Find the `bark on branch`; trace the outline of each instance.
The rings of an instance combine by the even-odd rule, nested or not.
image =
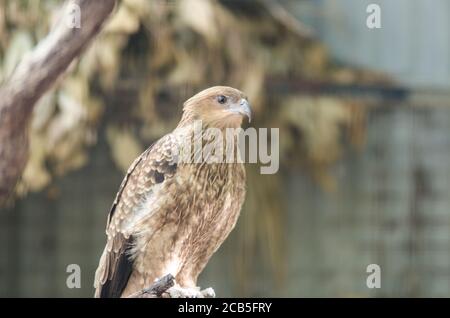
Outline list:
[[[175,284],[175,280],[173,276],[169,274],[159,279],[149,287],[144,289],[143,290],[129,296],[127,297],[130,298],[161,298],[163,294],[164,293]]]
[[[80,28],[71,28],[67,22],[73,17],[73,13],[68,10],[64,10],[55,26],[51,31],[19,64],[11,75],[0,89],[0,207],[6,203],[23,171],[28,157],[28,126],[34,105],[43,94],[48,91],[75,58],[79,56],[93,38],[100,30],[103,23],[112,11],[116,0],[79,0],[68,2],[72,5],[78,5],[80,12]]]

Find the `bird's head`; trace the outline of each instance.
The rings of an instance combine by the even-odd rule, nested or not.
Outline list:
[[[182,122],[190,122],[196,120],[201,120],[204,126],[219,128],[235,127],[236,128],[241,126],[243,118],[246,117],[251,121],[251,110],[247,98],[244,93],[232,87],[220,86],[216,86],[204,90],[193,96],[184,103],[183,112],[183,117]]]

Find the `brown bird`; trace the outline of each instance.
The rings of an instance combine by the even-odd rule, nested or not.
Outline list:
[[[238,90],[230,87],[216,86],[205,90],[192,97],[184,103],[182,118],[175,130],[160,139],[137,158],[130,167],[120,187],[107,219],[107,244],[101,257],[95,277],[95,297],[126,297],[147,287],[164,275],[171,274],[175,277],[177,289],[190,291],[185,295],[200,296],[191,291],[197,290],[197,277],[236,224],[245,196],[245,171],[242,163],[229,163],[223,160],[206,160],[213,157],[223,159],[225,154],[210,152],[201,160],[197,160],[198,150],[191,151],[200,138],[201,150],[206,148],[205,133],[210,127],[225,134],[226,128],[239,128],[245,115],[250,121],[251,113],[246,96]],[[217,138],[212,145],[224,145],[223,140]],[[237,143],[233,143],[233,151],[238,151]],[[200,135],[196,130],[201,120]],[[185,155],[186,150],[190,150],[193,154]],[[236,133],[231,136],[236,141]]]

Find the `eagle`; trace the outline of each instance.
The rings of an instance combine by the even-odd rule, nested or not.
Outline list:
[[[242,160],[224,160],[225,153],[217,151],[211,151],[199,159],[198,150],[191,151],[196,142],[200,142],[201,150],[209,143],[224,145],[223,139],[206,138],[208,129],[221,132],[225,135],[228,130],[235,131],[239,130],[245,117],[251,120],[251,109],[247,98],[244,93],[234,88],[225,86],[216,86],[204,90],[187,100],[183,105],[183,112],[180,122],[172,132],[162,137],[140,155],[130,166],[121,184],[108,216],[106,230],[107,242],[95,274],[95,297],[127,297],[149,286],[156,280],[170,273],[175,279],[179,294],[191,297],[201,297],[197,283],[197,278],[213,254],[224,241],[236,224],[245,198],[246,187],[245,180],[245,170]],[[232,154],[236,157],[239,151],[238,142],[232,144]],[[237,138],[237,133],[230,134],[234,142]],[[215,160],[206,160],[215,156]],[[207,149],[218,149],[213,146]]]

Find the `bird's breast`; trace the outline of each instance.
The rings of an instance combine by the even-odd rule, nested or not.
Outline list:
[[[148,220],[141,224],[135,250],[136,262],[142,272],[151,273],[153,279],[169,273],[175,276],[188,277],[188,280],[195,280],[198,274],[206,264],[209,258],[225,239],[236,223],[245,194],[245,173],[241,164],[209,164],[204,166],[193,164],[191,165],[180,165],[174,178],[165,181],[159,191],[161,198],[156,203],[157,207],[147,207],[150,211]]]

